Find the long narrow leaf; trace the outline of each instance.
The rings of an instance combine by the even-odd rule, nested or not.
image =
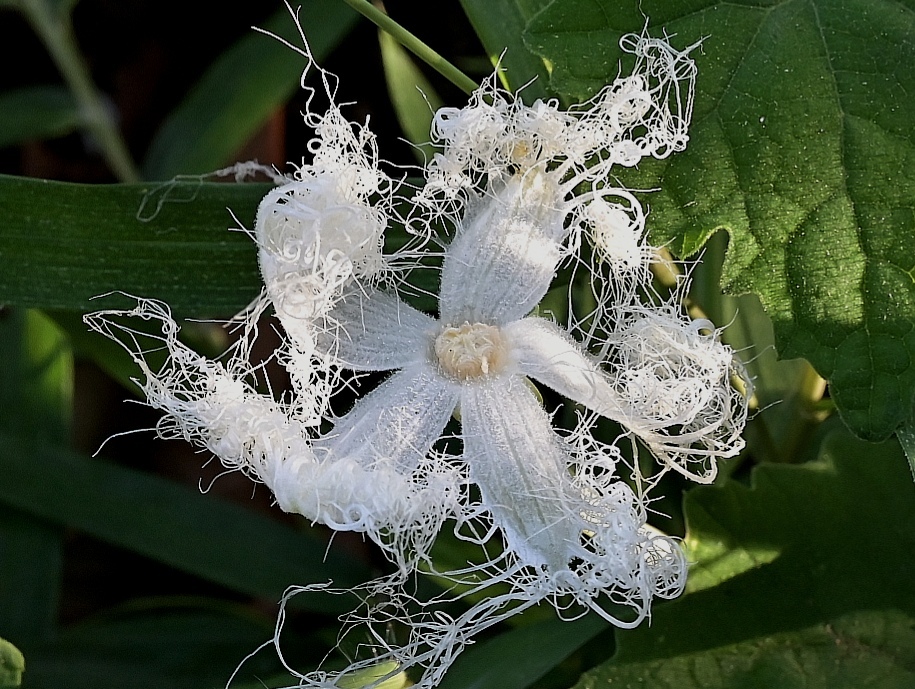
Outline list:
[[[43,441],[65,442],[69,435],[73,377],[72,354],[64,336],[50,321],[37,312],[16,310],[0,314],[0,418],[0,432],[17,436],[27,446]],[[62,534],[60,529],[15,510],[0,505],[0,616],[5,634],[14,642],[25,646],[52,636],[56,629],[58,596],[62,567]],[[0,464],[0,483],[8,480]]]
[[[274,39],[252,32],[219,58],[210,68],[183,102],[162,125],[148,152],[144,166],[144,176],[149,179],[168,179],[177,174],[205,173],[223,167],[238,150],[290,96],[298,86],[305,64],[304,58]],[[315,58],[321,61],[355,24],[359,16],[338,0],[314,0],[302,4],[299,16]],[[283,8],[272,16],[263,27],[294,44],[302,42],[289,12]]]
[[[82,185],[0,176],[0,260],[5,268],[0,273],[0,303],[53,309],[87,311],[131,302],[111,298],[99,304],[92,298],[114,290],[166,301],[178,315],[201,317],[234,314],[246,306],[260,292],[261,284],[256,264],[256,245],[242,232],[230,232],[229,227],[238,227],[229,210],[247,227],[252,227],[257,204],[270,187],[263,184],[223,184],[180,181],[166,184],[114,185]]]
[[[548,4],[550,0],[460,0],[464,10],[493,62],[499,64],[505,85],[515,90],[529,83],[521,94],[526,101],[546,97],[549,78],[544,60],[530,50],[522,39],[523,33],[530,19]]]
[[[459,658],[440,685],[439,689],[524,689],[535,682],[587,642],[610,626],[594,613],[584,618],[570,622],[555,619],[511,630],[489,641],[469,649]]]
[[[0,147],[18,144],[27,141],[58,137],[74,131],[79,127],[82,121],[78,106],[68,91],[62,86],[36,86],[23,88],[0,94]]]
[[[318,539],[284,526],[239,507],[155,477],[101,461],[91,460],[63,448],[41,446],[4,434],[0,436],[0,464],[4,478],[0,485],[0,501],[55,523],[75,527],[105,541],[124,547],[246,594],[277,600],[288,585],[331,581],[346,586],[360,580],[365,571],[357,564],[329,552],[325,560],[325,545]],[[336,597],[319,595],[309,598],[298,596],[295,603],[317,610],[337,612],[348,603]]]

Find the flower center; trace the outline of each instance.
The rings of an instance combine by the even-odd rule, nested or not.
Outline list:
[[[457,327],[446,327],[434,341],[434,352],[444,373],[462,381],[479,378],[499,372],[506,363],[506,345],[498,327],[484,324],[465,322]]]

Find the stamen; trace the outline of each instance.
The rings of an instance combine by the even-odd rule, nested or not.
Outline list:
[[[462,325],[455,327],[446,327],[434,341],[434,351],[442,370],[445,374],[462,381],[479,378],[498,373],[504,368],[506,361],[506,344],[498,327],[481,323],[470,323],[465,321]]]

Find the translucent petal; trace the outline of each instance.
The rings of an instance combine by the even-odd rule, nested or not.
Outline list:
[[[556,325],[543,319],[528,318],[506,325],[501,331],[510,341],[517,370],[598,414],[618,422],[642,440],[660,461],[691,479],[704,483],[714,480],[717,470],[714,458],[734,456],[743,446],[738,425],[730,422],[731,407],[723,402],[710,407],[706,415],[697,417],[697,421],[651,417],[642,409],[620,394],[613,381],[578,346],[571,337]],[[720,397],[737,400],[733,406],[740,407],[736,394],[725,380]]]
[[[510,339],[514,360],[520,372],[540,382],[570,399],[600,414],[624,423],[624,416],[619,397],[610,385],[596,363],[589,358],[566,332],[554,323],[544,319],[531,317],[507,324],[501,332]]]
[[[380,371],[401,368],[420,361],[426,357],[432,340],[439,327],[434,319],[406,304],[395,295],[375,290],[366,295],[361,293],[352,293],[330,311],[327,331],[317,336],[318,351],[331,354],[347,368],[362,371]]]
[[[548,417],[521,376],[501,376],[464,386],[461,402],[465,459],[469,467],[471,480],[479,487],[484,505],[489,509],[496,524],[501,528],[509,546],[523,563],[534,566],[545,566],[555,572],[567,569],[569,560],[577,554],[581,532],[577,505],[570,504],[569,495],[574,490],[568,469],[571,458],[552,428]]]
[[[402,473],[409,474],[421,465],[432,446],[440,437],[457,404],[459,397],[459,385],[445,379],[427,362],[413,364],[394,374],[369,394],[359,400],[350,412],[339,419],[332,430],[314,443],[315,455],[322,461],[338,460],[345,457],[355,461],[364,468],[392,466]]]
[[[469,208],[458,233],[447,252],[443,268],[440,298],[441,320],[447,325],[459,325],[464,322],[500,325],[522,317],[531,311],[546,293],[553,278],[561,256],[559,243],[564,236],[562,197],[553,181],[543,173],[514,178]]]

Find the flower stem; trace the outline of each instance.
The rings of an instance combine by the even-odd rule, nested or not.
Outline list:
[[[366,0],[343,0],[351,7],[370,20],[381,29],[389,34],[403,46],[429,65],[456,86],[469,95],[479,87],[476,83],[433,49],[405,29],[383,12]]]
[[[121,182],[134,182],[140,180],[140,175],[110,111],[92,80],[85,62],[77,46],[69,13],[65,11],[57,11],[47,0],[20,0],[19,7],[47,49],[80,107],[83,120],[86,126],[98,142],[102,155],[111,169]]]

